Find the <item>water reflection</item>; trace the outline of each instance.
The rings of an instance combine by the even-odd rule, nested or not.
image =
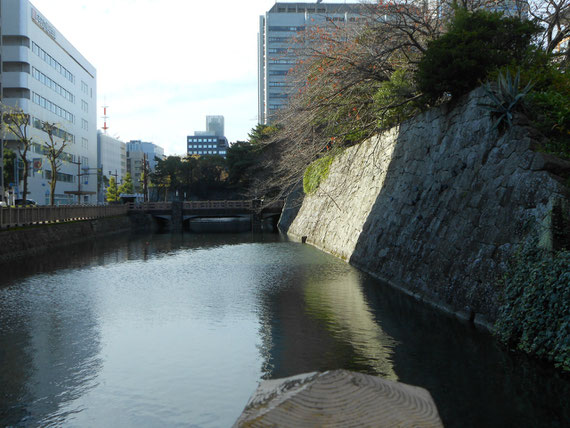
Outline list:
[[[398,377],[395,372],[392,361],[393,348],[396,344],[395,340],[384,332],[379,324],[375,319],[362,292],[360,274],[355,271],[349,271],[344,276],[329,278],[324,282],[318,278],[310,278],[305,287],[305,302],[309,313],[325,324],[328,331],[342,342],[351,344],[354,350],[353,364],[368,366],[367,373],[383,376],[388,379],[397,381]]]
[[[0,382],[1,388],[0,421],[8,425],[39,424],[46,427],[55,421],[60,421],[80,409],[74,408],[64,409],[67,403],[71,402],[96,385],[94,381],[101,366],[99,354],[99,337],[96,320],[90,307],[76,291],[65,286],[66,280],[43,274],[36,283],[23,284],[27,289],[27,293],[4,292],[0,301],[0,326],[12,328],[0,328]]]
[[[285,241],[275,235],[212,235],[175,234],[114,238],[71,247],[59,253],[1,266],[0,287],[0,425],[49,426],[231,426],[261,378],[283,377],[311,371],[344,368],[382,376],[425,387],[432,393],[446,426],[562,426],[570,419],[566,397],[570,395],[570,383],[553,370],[503,352],[488,336],[425,307],[338,260],[311,247]]]

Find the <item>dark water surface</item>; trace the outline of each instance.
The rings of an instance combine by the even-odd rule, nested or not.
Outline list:
[[[0,266],[0,426],[154,427],[161,426],[228,427],[237,418],[260,379],[284,377],[311,371],[344,368],[382,376],[427,388],[435,399],[445,425],[451,427],[563,427],[570,422],[570,381],[549,368],[502,351],[487,334],[426,308],[333,257],[305,245],[288,242],[275,235],[197,235],[188,234],[127,237],[75,246],[19,263]]]

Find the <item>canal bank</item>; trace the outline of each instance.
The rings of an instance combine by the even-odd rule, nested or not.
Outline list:
[[[0,230],[0,264],[32,255],[36,255],[73,244],[123,233],[130,233],[137,225],[127,215],[80,221],[40,225],[28,226],[16,229]]]
[[[282,217],[279,227],[294,239],[302,240],[338,257],[416,297],[487,327],[497,319],[500,290],[498,283],[522,243],[535,239],[543,249],[557,248],[559,238],[553,225],[559,220],[552,213],[562,212],[561,219],[568,216],[570,204],[563,177],[570,175],[570,163],[538,151],[542,137],[520,117],[510,129],[500,133],[481,106],[486,100],[484,91],[478,88],[458,103],[433,109],[339,154],[331,164],[328,176],[314,193],[305,196],[299,211]]]

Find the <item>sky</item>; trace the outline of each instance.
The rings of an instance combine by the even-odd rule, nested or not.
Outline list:
[[[164,148],[167,155],[183,155],[186,151],[186,136],[205,129],[206,115],[223,115],[225,119],[225,134],[230,142],[247,139],[247,135],[257,123],[257,36],[260,17],[274,5],[273,0],[31,0],[37,8],[82,54],[97,70],[98,129],[102,128],[103,105],[108,106],[108,134],[124,141],[135,140],[151,141]]]

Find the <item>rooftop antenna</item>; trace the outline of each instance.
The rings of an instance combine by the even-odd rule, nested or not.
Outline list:
[[[103,129],[105,134],[107,134],[107,130],[110,128],[107,125],[107,120],[109,117],[107,114],[107,110],[108,106],[103,106],[104,115],[102,117],[104,121]]]

